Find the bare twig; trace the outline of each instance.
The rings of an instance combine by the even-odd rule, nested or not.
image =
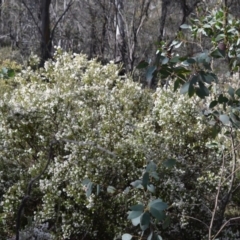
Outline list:
[[[185,216],[184,214],[184,217],[191,219],[192,219],[201,223],[207,228],[209,229],[209,226],[205,223],[199,219],[189,216]]]
[[[38,30],[40,34],[42,38],[43,36],[43,35],[42,31],[39,26],[32,12],[25,2],[26,1],[22,0],[23,5],[24,5],[30,14],[35,24],[38,29]]]
[[[212,238],[212,230],[215,217],[218,206],[219,197],[220,191],[222,185],[223,173],[225,171],[223,171],[225,164],[225,156],[223,155],[222,159],[222,163],[221,170],[222,168],[221,174],[218,185],[218,189],[215,199],[215,204],[214,209],[213,211],[211,220],[209,228],[209,232],[208,236],[209,240]]]
[[[66,8],[57,21],[54,26],[51,32],[50,40],[51,39],[52,41],[54,34],[55,30],[58,24],[62,19],[67,12],[73,4],[73,0],[70,0],[69,3],[68,3]]]
[[[222,230],[231,219],[230,219],[225,223],[222,226],[222,223],[225,211],[228,204],[231,198],[233,191],[233,185],[235,180],[236,170],[237,155],[236,154],[236,148],[233,135],[233,130],[231,127],[231,138],[232,158],[232,170],[230,176],[230,182],[228,190],[226,195],[221,201],[220,217],[219,219],[221,226],[220,224],[220,228],[216,235],[212,238],[212,229],[213,223],[216,213],[218,205],[219,195],[221,187],[224,181],[222,181],[223,171],[222,171],[220,180],[219,181],[218,191],[216,196],[215,203],[214,211],[213,212],[209,230],[209,240],[211,239],[215,239],[216,237]],[[222,170],[224,166],[224,159],[223,157],[223,161]]]
[[[213,240],[217,238],[216,237],[220,234],[223,229],[230,221],[239,220],[240,218],[240,217],[234,217],[236,218],[232,218],[227,221],[224,223],[216,234],[215,236],[214,234]]]

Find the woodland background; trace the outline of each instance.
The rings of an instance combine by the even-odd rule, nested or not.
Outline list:
[[[22,0],[0,0],[0,239],[32,240],[69,239],[102,239],[195,240],[240,239],[240,183],[239,165],[240,147],[239,136],[240,120],[240,97],[239,78],[240,56],[240,1],[236,0]]]
[[[112,60],[117,63],[122,62],[127,72],[133,72],[135,67],[141,60],[154,61],[157,48],[161,41],[166,41],[168,45],[175,39],[183,23],[187,23],[189,18],[194,16],[198,17],[203,16],[209,11],[222,5],[222,1],[214,0],[209,1],[197,0],[161,0],[133,0],[129,1],[119,0],[83,0],[79,1],[29,0],[13,1],[15,0],[0,0],[0,45],[2,53],[0,58],[10,57],[22,62],[29,56],[31,52],[41,55],[43,61],[52,55],[53,51],[53,46],[59,46],[65,50],[74,52],[87,54],[89,58],[97,57],[104,63],[108,62]],[[208,47],[207,43],[203,41],[201,47],[186,40],[184,49],[183,50],[185,55],[191,56]],[[240,9],[240,2],[235,0],[225,2],[232,14],[237,16]]]

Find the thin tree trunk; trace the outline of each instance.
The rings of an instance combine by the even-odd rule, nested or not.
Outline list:
[[[42,34],[41,39],[42,37],[41,46],[41,58],[40,67],[42,67],[44,66],[44,62],[50,58],[51,58],[52,42],[50,30],[50,15],[49,10],[51,2],[51,0],[42,0],[41,11],[41,24],[42,22],[41,28],[41,32]]]
[[[124,7],[123,2],[123,0],[115,0],[116,14],[116,33],[115,52],[115,63],[123,63],[126,68],[127,64],[127,56],[126,45],[125,36],[124,23],[122,15]]]
[[[168,11],[168,7],[170,0],[161,0],[161,15],[159,21],[159,29],[158,42],[161,42],[163,40],[164,32],[165,24]]]

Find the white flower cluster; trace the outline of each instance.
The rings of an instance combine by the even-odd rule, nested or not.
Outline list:
[[[32,195],[33,201],[29,203],[27,214],[37,221],[55,223],[53,233],[55,237],[69,237],[89,233],[100,239],[103,231],[105,240],[124,230],[128,223],[124,220],[127,210],[125,206],[129,194],[121,194],[131,182],[139,178],[146,163],[151,160],[157,163],[161,171],[165,171],[160,164],[168,158],[177,158],[177,166],[173,169],[165,172],[157,184],[161,198],[173,205],[181,215],[190,214],[197,215],[206,214],[205,200],[201,196],[216,188],[216,185],[212,183],[205,189],[202,182],[212,181],[211,174],[216,174],[220,167],[212,162],[220,162],[216,152],[207,146],[211,140],[207,126],[199,113],[195,103],[184,96],[159,88],[154,93],[128,78],[122,80],[118,75],[118,67],[112,63],[103,66],[95,60],[88,61],[85,55],[63,53],[61,49],[57,49],[54,59],[46,62],[43,69],[34,70],[29,67],[15,77],[17,86],[14,90],[5,93],[0,100],[0,155],[2,184],[6,186],[1,200],[0,219],[4,219],[6,228],[10,232],[19,203],[19,197],[24,196],[27,183],[44,169],[48,159],[51,143],[55,142],[53,149],[53,158],[46,171],[34,186]],[[94,183],[91,198],[86,198],[82,183],[84,178],[88,178]],[[142,194],[137,191],[130,192],[132,203],[141,200]],[[108,185],[114,186],[120,193],[110,195],[105,192]],[[100,185],[100,195],[96,196],[96,184]],[[206,169],[210,162],[214,165],[207,173]],[[188,220],[184,218],[185,228]]]

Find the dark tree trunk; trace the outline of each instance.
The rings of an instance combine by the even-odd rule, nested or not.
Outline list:
[[[118,63],[123,63],[126,68],[127,65],[127,57],[126,42],[125,37],[124,22],[122,17],[124,5],[123,4],[123,0],[115,0],[116,14],[116,34],[115,53],[115,62]]]
[[[40,67],[42,67],[44,66],[44,62],[50,58],[51,58],[52,42],[50,28],[50,15],[49,10],[51,2],[51,0],[42,0],[41,7],[41,36],[41,58]]]

